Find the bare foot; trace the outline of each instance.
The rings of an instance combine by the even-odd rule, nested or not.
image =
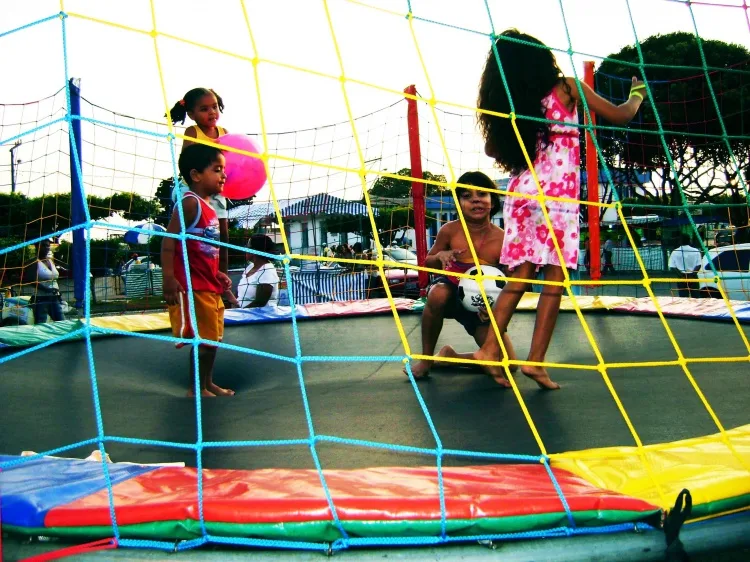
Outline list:
[[[413,376],[415,380],[427,379],[429,376],[429,372],[433,362],[421,360],[416,363],[412,365],[411,370]],[[402,370],[408,377],[408,374],[406,367]]]
[[[216,394],[205,389],[204,388],[201,392],[201,397],[216,397]],[[193,389],[190,389],[187,393],[187,397],[192,398],[196,397],[195,396]]]
[[[437,355],[439,357],[453,358],[455,359],[460,357],[460,356],[451,345],[444,345],[439,351]]]
[[[231,396],[235,395],[235,391],[228,389],[223,388],[213,383],[210,383],[208,389],[209,387],[210,392],[217,396]]]
[[[506,388],[511,388],[511,384],[505,376],[504,374],[503,367],[496,365],[481,365],[483,371],[494,380],[497,384]],[[484,355],[481,349],[472,354],[475,360],[491,361],[496,360],[496,358],[488,355]]]
[[[534,366],[522,366],[521,369],[522,373],[536,382],[541,389],[552,390],[560,389],[560,385],[551,380],[545,368]]]

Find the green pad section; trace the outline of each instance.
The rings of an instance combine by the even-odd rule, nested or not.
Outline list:
[[[270,540],[311,541],[332,542],[342,537],[332,521],[313,521],[315,522],[250,524],[206,522],[207,533],[218,536],[260,538]],[[548,529],[567,526],[569,521],[565,512],[510,517],[452,520],[446,522],[447,534],[451,536],[468,536],[494,534],[519,533],[533,531],[542,533]],[[433,520],[407,520],[403,521],[342,521],[343,527],[351,537],[402,537],[440,536],[442,522]],[[200,523],[194,520],[164,521],[119,526],[120,537],[162,540],[190,540],[201,536]],[[648,520],[657,525],[661,514],[656,510],[652,512],[609,511],[584,511],[573,514],[577,527],[596,527]],[[113,535],[112,526],[29,528],[4,525],[3,530],[20,534],[88,538],[105,538]]]

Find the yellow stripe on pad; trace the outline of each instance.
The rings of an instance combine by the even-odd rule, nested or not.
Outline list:
[[[167,312],[156,313],[100,317],[95,317],[91,319],[91,325],[96,327],[114,330],[132,332],[143,332],[165,330],[171,329],[169,317]]]
[[[750,425],[745,425],[725,432],[737,455],[732,452],[719,434],[662,444],[644,446],[642,450],[654,473],[648,474],[637,447],[615,447],[594,449],[550,455],[552,467],[567,470],[585,479],[593,485],[647,501],[668,510],[672,505],[663,505],[659,492],[653,483],[656,478],[665,498],[672,502],[683,488],[690,489],[694,505],[704,504],[735,497],[750,493],[750,480],[747,469],[741,462],[750,463]]]
[[[608,310],[635,300],[635,297],[599,296],[576,296],[576,302],[578,306],[582,311],[591,310]],[[535,293],[527,292],[522,298],[518,306],[518,310],[535,310],[539,299],[539,293]],[[561,310],[571,311],[575,310],[572,300],[567,296],[563,296],[561,303]]]

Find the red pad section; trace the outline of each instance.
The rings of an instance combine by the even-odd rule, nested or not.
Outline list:
[[[275,469],[251,471],[204,470],[204,517],[211,522],[246,523],[302,522],[332,520],[317,471]],[[463,519],[525,515],[564,511],[563,505],[544,467],[540,465],[493,465],[474,467],[447,468],[443,470],[447,519]],[[403,520],[439,520],[441,516],[436,467],[402,468],[389,467],[357,470],[328,470],[324,473],[340,519],[372,521]],[[125,525],[157,521],[198,519],[196,469],[165,467],[117,484],[113,488],[118,524]],[[555,470],[554,473],[572,511],[613,510],[648,512],[659,508],[644,501],[601,489],[564,470]],[[107,492],[103,491],[49,511],[45,521],[47,527],[111,525]]]
[[[307,313],[306,318],[327,317],[332,317],[346,315],[366,315],[392,312],[388,299],[382,298],[357,301],[340,301],[309,304],[304,306]],[[415,301],[403,298],[394,298],[393,300],[395,307],[398,311],[411,311],[414,307]]]

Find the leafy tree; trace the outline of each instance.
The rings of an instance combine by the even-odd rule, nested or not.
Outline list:
[[[637,118],[629,127],[644,130],[649,133],[597,131],[597,140],[608,165],[626,172],[650,171],[655,187],[645,186],[637,196],[650,203],[655,199],[660,205],[678,206],[682,204],[678,184],[691,204],[714,203],[727,196],[734,202],[747,202],[739,181],[738,168],[732,160],[730,148],[741,173],[746,174],[750,163],[750,51],[741,46],[714,40],[701,40],[706,66],[722,69],[709,71],[708,76],[700,69],[703,63],[698,43],[694,34],[679,32],[653,36],[640,43],[644,61],[648,65],[645,70],[654,103],[644,103]],[[639,75],[637,68],[618,61],[636,63],[640,61],[638,51],[632,46],[610,55],[601,65],[596,76],[596,90],[619,104],[628,96],[630,75]],[[664,133],[663,138],[674,165],[673,174],[658,132],[657,115],[660,119]],[[728,135],[740,137],[728,141],[714,137],[722,135],[720,116]],[[744,218],[738,226],[747,225],[747,211]],[[600,118],[598,124],[611,125]],[[715,110],[714,97],[720,113]],[[739,219],[744,213],[734,213]]]
[[[23,195],[0,194],[0,224],[5,234],[30,239],[67,228],[71,225],[71,193],[58,193],[30,198]],[[114,212],[119,212],[127,220],[144,220],[158,216],[162,211],[157,201],[129,193],[117,193],[109,197],[88,196],[87,204],[91,220],[100,220],[110,216]]]
[[[380,176],[373,184],[369,191],[371,195],[387,198],[406,198],[410,197],[412,186],[412,181],[408,179],[401,180],[388,177]],[[437,175],[425,170],[422,175],[422,179],[434,181],[446,182],[445,175]],[[446,189],[443,187],[430,184],[425,184],[425,194],[429,195]],[[408,168],[404,168],[395,173],[399,176],[411,177],[411,170]]]

